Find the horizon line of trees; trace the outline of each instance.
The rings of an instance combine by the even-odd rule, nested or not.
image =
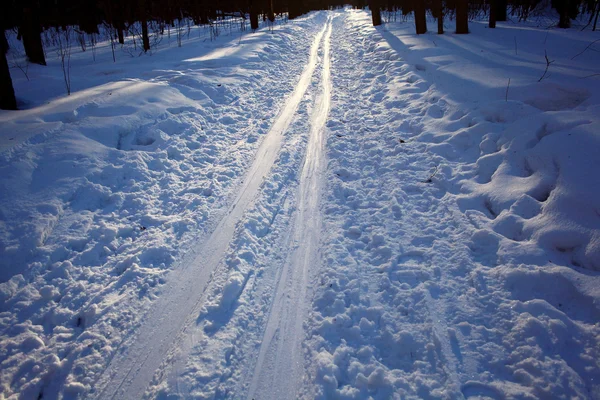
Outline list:
[[[510,5],[510,15],[519,17],[519,21],[527,19],[532,11],[541,4],[548,4],[548,0],[415,0],[368,0],[372,13],[373,26],[381,25],[381,10],[392,11],[400,10],[404,15],[414,13],[415,26],[416,34],[422,34],[427,32],[426,13],[428,9],[438,23],[438,34],[444,34],[443,20],[445,16],[452,15],[456,21],[456,34],[468,34],[468,22],[472,16],[483,12],[488,18],[490,28],[496,28],[496,22],[507,21],[509,14],[508,10]],[[551,0],[550,4],[558,13],[559,19],[556,25],[560,28],[571,28],[571,20],[583,13],[589,14],[589,20],[584,29],[593,24],[592,30],[595,31],[600,13],[600,0]],[[365,0],[354,0],[359,6]]]
[[[197,25],[211,25],[220,19],[233,16],[249,20],[252,31],[258,29],[260,20],[274,22],[276,14],[281,15],[286,14],[290,20],[310,11],[343,6],[348,1],[340,0],[114,0],[4,0],[0,17],[0,109],[17,110],[17,104],[6,54],[9,50],[6,30],[14,30],[22,43],[27,61],[46,66],[46,61],[42,36],[45,31],[54,30],[56,36],[68,94],[70,94],[70,48],[74,26],[79,34],[98,35],[100,25],[109,32],[114,57],[114,43],[124,44],[126,33],[134,26],[138,29],[141,45],[144,52],[151,50],[149,26],[158,22],[160,33],[164,33],[164,29],[186,20]],[[350,0],[353,7],[363,9],[368,5],[372,14],[373,25],[381,25],[381,10],[393,12],[401,11],[404,15],[414,13],[416,34],[427,33],[426,13],[428,9],[438,23],[438,34],[444,33],[443,17],[450,15],[456,20],[456,34],[468,33],[468,19],[475,13],[482,11],[488,15],[490,29],[494,28],[497,21],[507,21],[508,7],[522,19],[527,19],[528,15],[543,0]],[[572,20],[582,11],[590,14],[588,26],[592,23],[595,30],[600,10],[600,0],[550,0],[560,17],[557,25],[562,28],[569,28]]]

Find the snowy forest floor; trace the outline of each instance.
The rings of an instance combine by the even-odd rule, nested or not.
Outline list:
[[[208,42],[199,37],[179,47],[162,46],[150,56],[121,58],[114,63],[106,43],[93,63],[88,52],[73,54],[72,96],[59,96],[62,73],[58,59],[50,59],[48,67],[29,67],[29,80],[12,74],[23,111],[0,114],[0,398],[46,399],[107,398],[386,399],[477,399],[600,398],[600,90],[597,48],[580,53],[597,38],[597,32],[540,28],[530,23],[501,23],[495,30],[473,21],[470,35],[414,35],[412,22],[396,22],[373,28],[369,12],[348,9],[313,13],[273,28]],[[545,75],[545,52],[553,62]]]

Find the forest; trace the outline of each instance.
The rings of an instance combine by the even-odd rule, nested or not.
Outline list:
[[[259,20],[273,22],[277,14],[291,20],[312,10],[330,9],[342,6],[345,2],[337,0],[322,1],[318,0],[289,1],[283,0],[231,0],[210,2],[206,0],[128,0],[124,1],[108,0],[56,0],[29,0],[25,1],[9,0],[3,3],[3,11],[0,17],[0,28],[4,34],[0,37],[0,50],[3,55],[0,59],[0,109],[18,109],[10,73],[11,66],[6,56],[10,48],[6,36],[9,31],[15,32],[24,49],[27,62],[46,66],[45,47],[50,42],[60,45],[63,61],[74,42],[78,42],[84,51],[88,42],[93,46],[97,40],[109,40],[113,47],[124,43],[124,39],[128,34],[138,38],[144,53],[152,48],[151,34],[164,35],[166,29],[184,24],[206,25],[211,26],[223,20],[235,18],[240,19],[244,27],[248,20],[252,31],[259,28]],[[372,11],[373,25],[381,25],[381,11],[399,11],[404,15],[414,13],[416,34],[426,33],[426,17],[428,13],[438,21],[438,34],[444,33],[443,24],[444,18],[456,19],[456,33],[468,33],[468,20],[483,15],[488,17],[490,29],[495,27],[496,21],[506,21],[508,17],[525,21],[541,0],[425,0],[370,0],[354,0],[352,5],[356,8],[369,7]],[[581,13],[589,14],[589,23],[595,31],[600,11],[600,3],[596,0],[551,0],[559,16],[556,25],[561,28],[569,28],[571,19],[575,18]],[[67,82],[68,95],[70,90]]]

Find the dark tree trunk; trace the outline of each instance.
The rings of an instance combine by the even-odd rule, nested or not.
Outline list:
[[[9,44],[6,38],[5,30],[3,28],[2,30],[2,34],[0,38],[1,44],[0,42],[0,47],[2,50],[4,55],[5,54],[6,54],[10,48]]]
[[[598,19],[600,14],[600,3],[597,7],[596,13],[595,17],[592,31],[595,31],[597,26]]]
[[[369,0],[369,8],[371,9],[373,26],[377,26],[381,25],[381,12],[379,2],[378,0]]]
[[[275,17],[273,5],[273,0],[269,0],[268,21],[269,20],[272,24],[275,20]]]
[[[150,50],[149,34],[148,29],[148,10],[146,0],[139,0],[139,14],[140,22],[142,30],[142,35],[143,49],[145,53]]]
[[[117,28],[118,42],[123,45],[124,43],[124,36],[123,29],[120,27]]]
[[[146,19],[144,17],[141,22],[142,32],[143,46],[144,52],[146,52],[150,50],[150,46],[148,28],[148,23]]]
[[[468,0],[456,0],[456,34],[465,34],[469,33],[468,28]]]
[[[4,44],[5,40],[0,42],[0,109],[11,110],[16,110],[17,108],[16,100],[6,56],[7,49]],[[4,32],[2,32],[2,36],[4,37]]]
[[[252,30],[257,30],[259,27],[259,18],[256,4],[257,0],[253,0],[250,6],[250,25]]]
[[[560,0],[557,5],[557,10],[559,13],[560,17],[558,26],[565,29],[570,28],[571,24],[571,19],[569,13],[569,0]]]
[[[444,33],[444,29],[443,22],[444,18],[443,9],[443,5],[442,0],[434,0],[434,11],[436,12],[437,24],[437,28],[438,28],[437,32],[438,34],[442,34]]]
[[[416,31],[416,34],[423,34],[427,32],[426,16],[425,9],[425,5],[423,0],[413,0]]]
[[[495,28],[496,26],[496,20],[497,4],[497,0],[491,0],[490,4],[489,15],[489,28]]]
[[[29,61],[36,64],[46,65],[45,57],[41,37],[41,26],[38,18],[34,11],[29,8],[25,8],[23,11],[23,24],[21,27],[20,31],[22,35],[25,52]]]
[[[503,22],[507,20],[507,0],[497,0],[495,1],[496,21],[501,22]]]
[[[288,0],[288,18],[290,19],[294,19],[299,16],[302,15],[302,5],[300,1],[294,0]]]

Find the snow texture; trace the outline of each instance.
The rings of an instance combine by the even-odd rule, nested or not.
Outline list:
[[[411,21],[372,27],[369,12],[348,9],[313,13],[267,30],[204,41],[193,33],[181,48],[161,46],[149,56],[113,60],[108,43],[100,44],[95,63],[89,53],[73,53],[73,95],[62,96],[60,61],[49,56],[48,67],[30,66],[30,82],[12,71],[22,111],[0,111],[0,398],[159,398],[478,399],[600,399],[600,85],[597,77],[598,51],[587,51],[571,60],[595,38],[592,31],[541,29],[530,23],[499,23],[495,30],[472,21],[469,35],[416,35]],[[549,74],[539,83],[545,68],[544,50],[553,61]]]

